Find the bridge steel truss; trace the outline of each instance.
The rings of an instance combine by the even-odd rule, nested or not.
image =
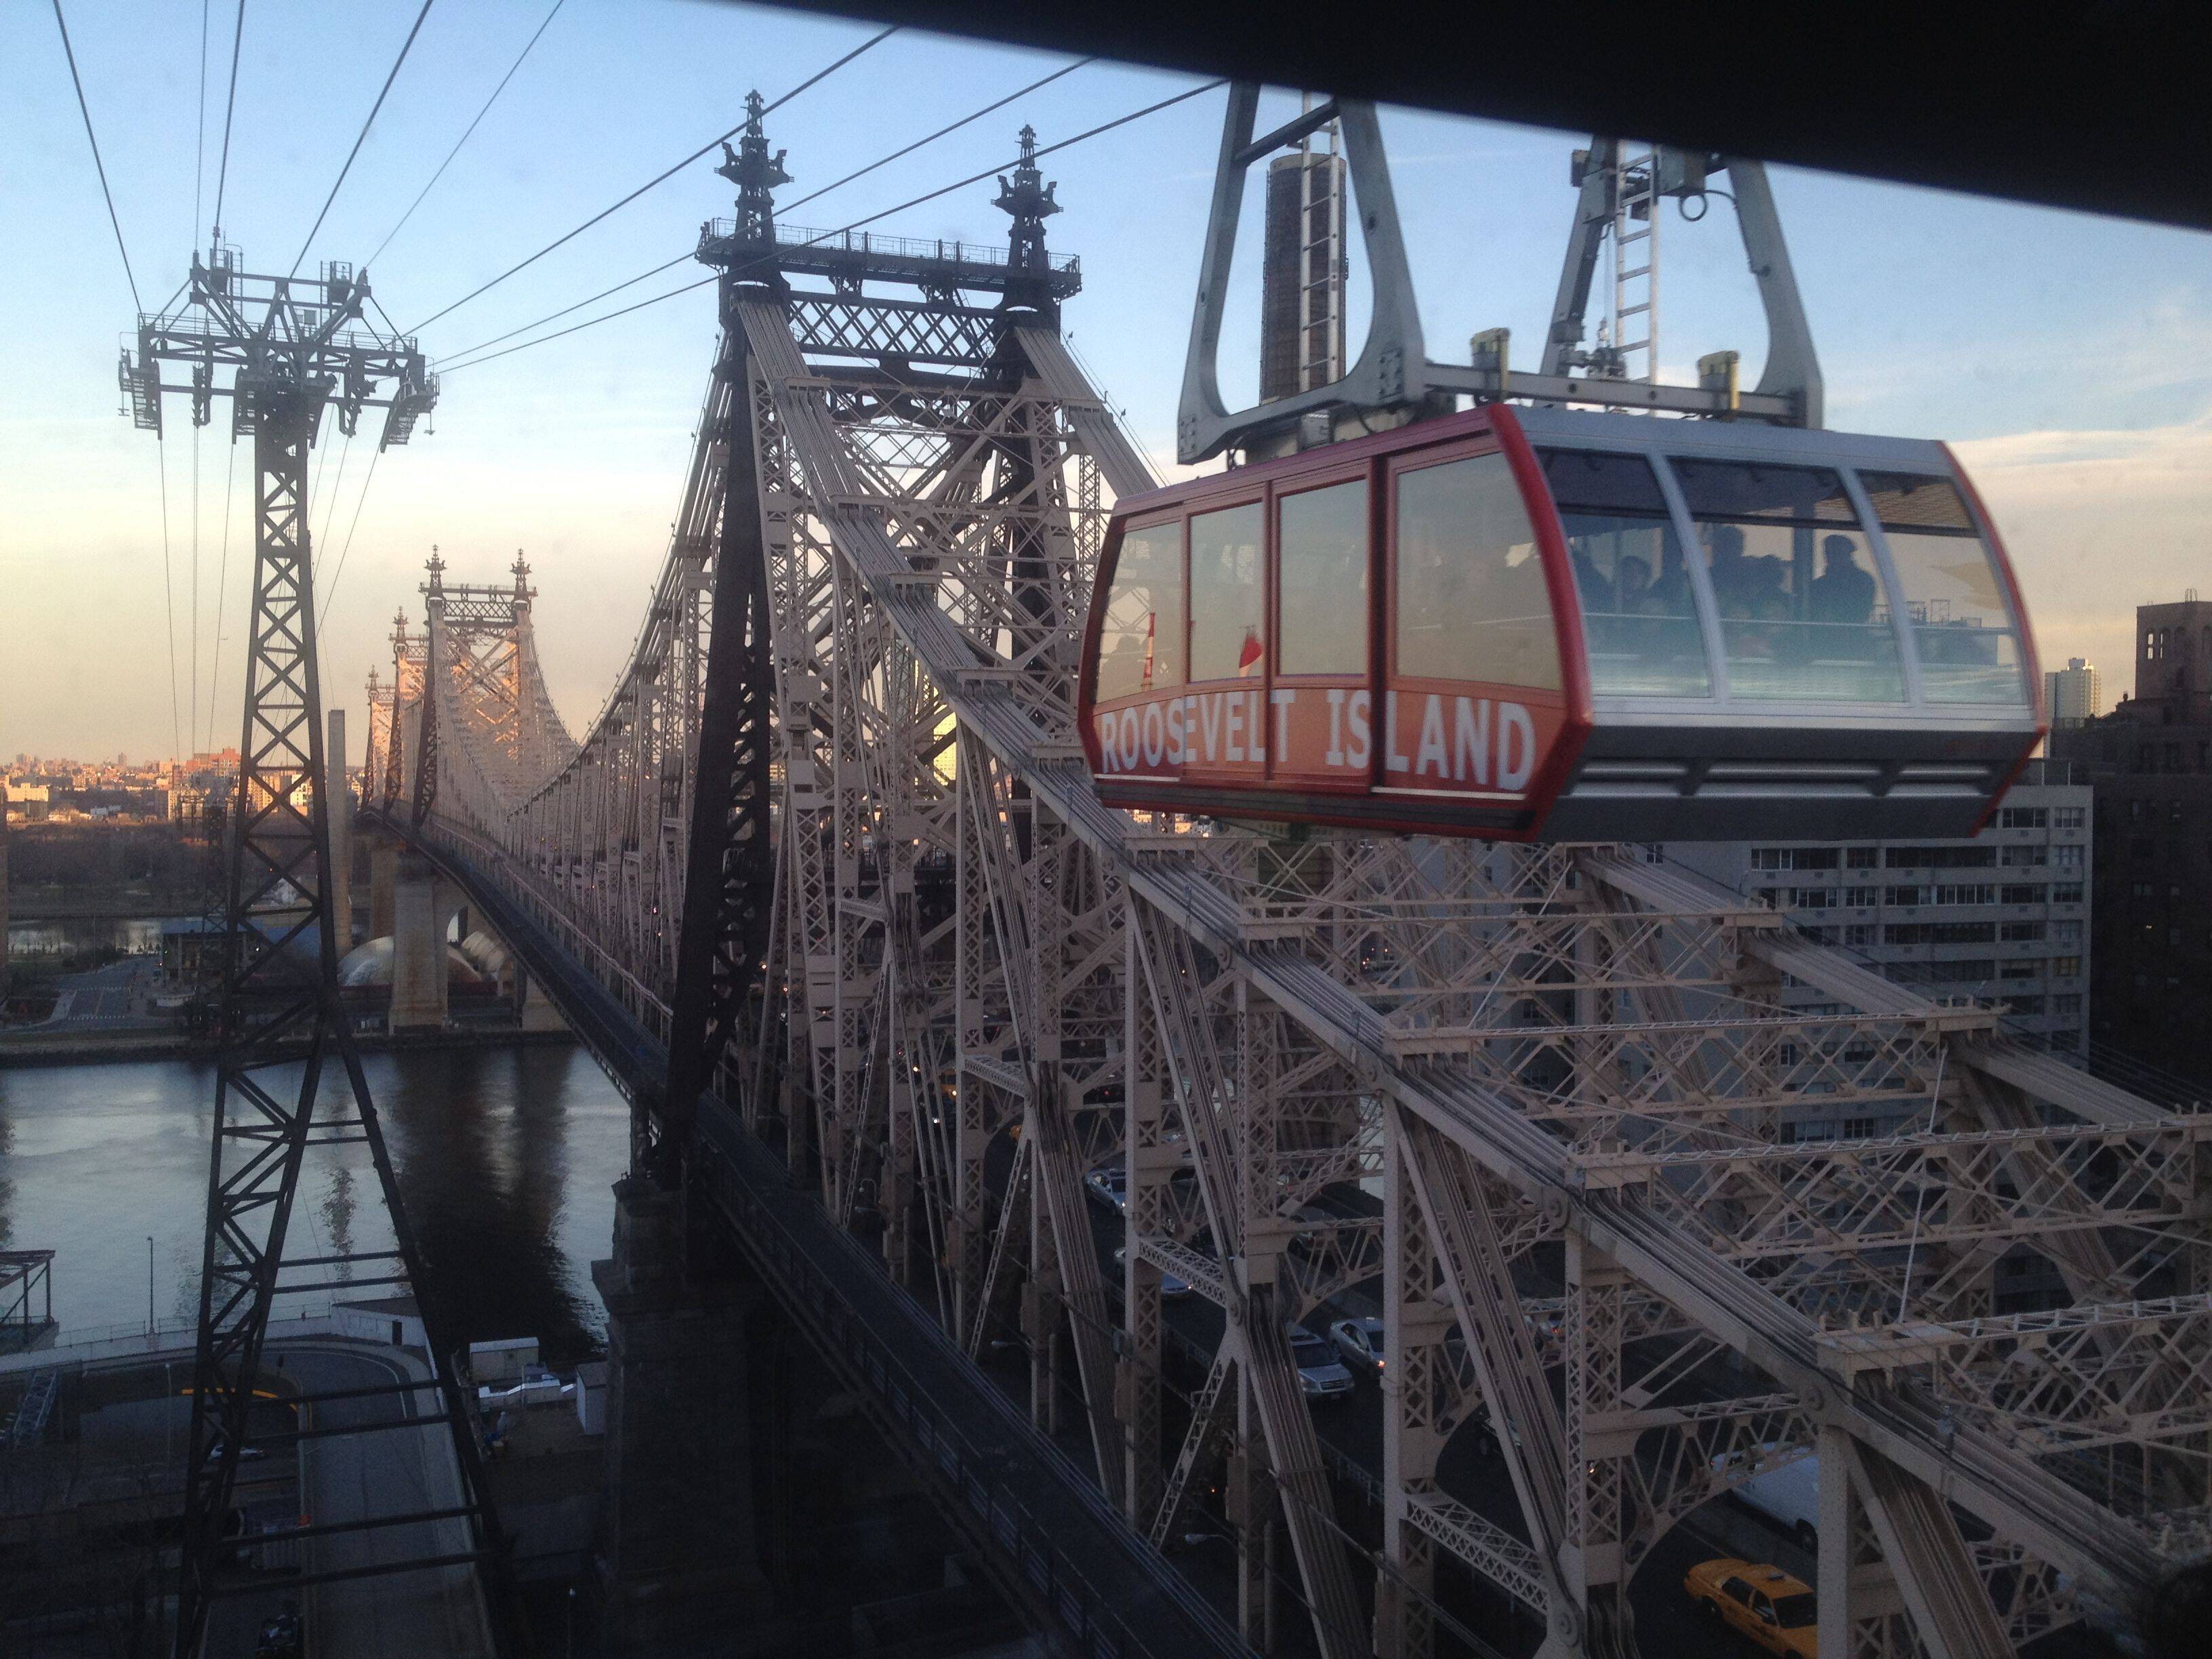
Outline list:
[[[1060,339],[1052,304],[975,308],[912,258],[837,271],[830,295],[733,276],[675,534],[626,670],[582,741],[529,791],[464,673],[427,671],[439,737],[429,836],[490,870],[672,1054],[653,1158],[679,1165],[688,1089],[712,1088],[969,1353],[1015,1337],[1029,1348],[1035,1422],[1087,1437],[1098,1486],[1137,1533],[1164,1544],[1219,1471],[1247,1640],[1261,1645],[1286,1578],[1325,1656],[1428,1654],[1446,1626],[1431,1589],[1445,1556],[1530,1609],[1549,1655],[1633,1653],[1626,1584],[1668,1528],[1732,1486],[1797,1457],[1820,1460],[1821,1655],[1990,1655],[2100,1607],[2118,1615],[2172,1563],[2203,1551],[2212,1455],[2212,1291],[2205,1226],[2209,1117],[2171,1113],[2005,1040],[1990,1010],[1936,1004],[1805,939],[1778,913],[1617,846],[1509,847],[1320,833],[1302,839],[1109,811],[1095,800],[1073,721],[1077,662],[1109,495],[1152,480]],[[1356,1542],[1308,1413],[1285,1328],[1358,1282],[1380,1283],[1388,1355],[1380,1553]],[[1171,1444],[1160,1286],[1170,1272],[1221,1307],[1227,1334]],[[1439,1485],[1443,1444],[1491,1424],[1519,1511],[1501,1523]],[[2057,1267],[2071,1304],[2049,1314],[1994,1314],[1996,1260],[2026,1244]],[[1118,1279],[1103,1272],[1084,1210],[1086,1170],[1125,1162],[1127,1249]],[[1790,1144],[1784,1114],[1808,1101],[1908,1122],[1887,1138]],[[1785,1007],[1785,979],[1823,988],[1829,1012]],[[430,663],[459,635],[433,595]],[[1356,1187],[1380,1204],[1318,1204]]]

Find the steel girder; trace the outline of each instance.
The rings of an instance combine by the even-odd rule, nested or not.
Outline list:
[[[775,691],[775,896],[757,1018],[724,1052],[720,1079],[842,1218],[878,1233],[888,1267],[935,1304],[968,1350],[1026,1340],[1039,1420],[1075,1403],[1109,1492],[1154,1538],[1173,1534],[1200,1469],[1224,1456],[1249,1635],[1270,1627],[1270,1528],[1288,1534],[1292,1578],[1325,1650],[1425,1652],[1439,1620],[1427,1590],[1439,1548],[1537,1610],[1558,1652],[1633,1650],[1625,1588],[1664,1528],[1729,1486],[1796,1456],[1857,1461],[1845,1546],[1858,1625],[1902,1647],[2040,1632],[2073,1614],[2056,1576],[2117,1600],[2203,1537],[2207,1265],[2202,1126],[2002,1043],[1988,1011],[1936,1006],[1809,943],[1783,916],[1617,848],[1513,849],[1321,835],[1302,842],[1104,811],[1088,793],[1070,717],[1080,622],[1098,547],[1100,490],[1143,488],[1144,467],[1048,328],[1012,327],[991,369],[966,380],[864,362],[915,316],[866,318],[837,305],[745,301],[725,321],[744,342],[743,384],[713,387],[675,543],[629,672],[568,767],[486,836],[603,976],[665,1031],[684,832],[655,840],[651,818],[690,800],[714,526],[732,434],[749,427],[757,461]],[[1368,1631],[1280,1328],[1347,1284],[1380,1273],[1388,1336],[1382,1567]],[[1181,1444],[1161,1434],[1163,1270],[1232,1310]],[[1438,1452],[1481,1417],[1513,1419],[1526,1542],[1436,1487]],[[1118,1298],[1106,1294],[1080,1214],[1082,1171],[1118,1154],[1127,1168],[1127,1245]],[[2042,1322],[1992,1317],[1995,1261],[2023,1248],[2052,1259],[2078,1304]],[[1811,1104],[1908,1121],[1903,1133],[1786,1145],[1784,1113]],[[1346,1183],[1380,1192],[1382,1214],[1320,1224],[1308,1206]],[[1829,989],[1832,1010],[1785,1007],[1784,975]],[[1967,1542],[1933,1485],[1982,1525]]]

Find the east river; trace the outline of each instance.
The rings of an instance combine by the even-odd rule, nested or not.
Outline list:
[[[535,1335],[554,1364],[574,1361],[599,1344],[604,1316],[589,1279],[590,1261],[610,1254],[613,1183],[625,1166],[628,1105],[580,1047],[514,1046],[366,1054],[365,1066],[438,1306],[461,1340]],[[64,1341],[112,1329],[143,1328],[151,1309],[162,1323],[196,1316],[215,1079],[206,1063],[167,1061],[0,1070],[0,1249],[53,1249],[52,1307]],[[317,1255],[389,1249],[392,1231],[365,1145],[313,1148],[303,1171],[287,1255]],[[343,1114],[343,1073],[326,1072],[325,1115]],[[350,1277],[380,1276],[383,1264],[363,1264]]]

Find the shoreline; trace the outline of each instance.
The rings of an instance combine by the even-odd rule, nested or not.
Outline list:
[[[52,1036],[42,1042],[30,1041],[36,1027],[16,1032],[0,1032],[0,1069],[27,1069],[77,1065],[180,1060],[214,1060],[216,1046],[207,1039],[163,1032],[126,1032]],[[474,1030],[463,1029],[408,1034],[356,1033],[355,1040],[362,1052],[453,1049],[479,1047],[550,1046],[574,1043],[577,1039],[568,1030],[526,1031],[517,1029]]]

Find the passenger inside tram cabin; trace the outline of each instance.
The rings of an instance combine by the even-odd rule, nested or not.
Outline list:
[[[1872,620],[1878,589],[1875,577],[1858,564],[1852,537],[1832,533],[1822,541],[1824,568],[1810,586],[1811,612],[1815,622],[1864,627]]]

